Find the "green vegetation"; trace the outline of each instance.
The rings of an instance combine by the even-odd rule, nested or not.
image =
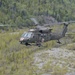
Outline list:
[[[27,47],[24,45],[20,45],[19,43],[19,39],[21,35],[24,31],[25,30],[21,30],[21,31],[12,32],[0,33],[0,41],[1,39],[0,44],[0,75],[8,75],[6,74],[15,75],[13,74],[18,75],[25,75],[23,74],[27,75],[31,75],[29,74],[34,75],[32,74],[36,75],[36,71],[37,67],[35,66],[33,66],[33,60],[32,55],[33,57],[33,52],[35,52],[35,50],[39,50],[43,48],[44,47],[39,47],[41,48],[34,46],[36,47],[30,46],[32,47]]]
[[[37,73],[38,69],[38,67],[34,65],[34,63],[33,56],[35,52],[42,50],[46,50],[50,49],[56,45],[56,41],[51,41],[44,43],[43,44],[44,47],[40,47],[34,46],[27,47],[24,45],[20,45],[19,43],[19,39],[21,35],[24,31],[23,28],[22,30],[18,30],[15,32],[7,31],[9,32],[0,33],[0,41],[1,39],[0,44],[0,75],[9,75],[7,74],[11,75],[15,75],[13,74],[18,75],[25,75],[23,74],[28,75],[34,75],[38,74],[40,75],[44,73],[50,73],[50,71],[52,75],[58,75],[67,73],[67,67],[62,68],[58,65],[53,66],[52,64],[51,66],[49,61],[48,63],[44,65],[43,70],[42,72]],[[45,56],[49,55],[48,54],[44,54],[40,56],[42,56],[42,59],[46,58]],[[70,49],[71,49],[71,48],[69,45]],[[51,56],[51,58],[50,61],[52,58]]]
[[[51,60],[46,64],[45,65],[43,68],[45,73],[51,73],[51,75],[65,75],[67,72],[67,67],[63,66],[65,67],[60,67],[62,66],[55,64],[57,65],[52,65],[51,62]]]
[[[30,27],[33,25],[33,24],[29,18],[42,15],[49,16],[47,15],[52,16],[57,19],[56,20],[60,21],[69,20],[74,20],[75,18],[75,1],[73,0],[0,0],[0,24],[7,25],[12,25],[16,26],[14,30],[13,26],[12,28],[1,28],[0,26],[0,29],[7,30],[6,32],[1,30],[0,31],[0,75],[43,75],[41,74],[51,72],[52,75],[63,75],[67,73],[67,67],[65,67],[65,66],[61,68],[60,65],[54,65],[54,66],[50,64],[51,62],[51,60],[43,66],[43,68],[42,72],[38,72],[38,67],[34,65],[34,60],[33,58],[34,52],[42,50],[47,50],[53,48],[51,47],[56,47],[56,41],[49,41],[45,43],[43,43],[43,47],[31,46],[26,47],[25,45],[20,45],[19,43],[19,39],[21,35],[24,31],[23,29],[16,29],[16,27],[23,28],[24,26],[26,31],[27,30],[29,29],[25,27]],[[75,36],[73,33],[73,35],[68,34],[66,38],[68,37],[68,39],[74,44],[68,44],[68,41],[65,41],[65,42],[67,45],[63,46],[64,47],[66,48],[74,51],[75,49],[75,43],[74,45],[75,40]],[[68,29],[68,31],[72,31],[75,32],[75,26],[70,25]],[[63,59],[63,61],[67,61],[68,64],[71,59],[70,57],[70,60]],[[45,54],[41,56],[44,58],[48,54]],[[56,28],[60,28],[56,27],[55,26],[53,32],[55,32]],[[74,68],[75,68],[75,64],[73,63],[74,64]],[[62,26],[60,27],[62,28]],[[72,34],[72,32],[70,33]],[[70,63],[72,63],[71,61]],[[61,29],[59,30],[60,31]]]
[[[34,53],[41,50],[47,50],[52,48],[56,46],[56,44],[57,46],[56,41],[49,41],[45,43],[43,43],[43,47],[39,47],[35,46],[26,47],[25,45],[20,45],[19,43],[19,39],[22,33],[26,30],[28,30],[28,28],[26,29],[19,29],[15,31],[17,32],[13,32],[12,30],[6,32],[0,33],[0,75],[9,75],[7,74],[11,75],[15,75],[13,74],[18,75],[25,75],[23,74],[28,75],[34,75],[38,74],[37,71],[38,71],[38,67],[36,66],[34,66],[34,65],[33,61],[34,63],[33,57]],[[49,65],[50,62],[46,64],[43,68],[44,69],[41,73],[40,71],[39,74],[40,75],[43,73],[50,72],[48,71],[52,70],[52,74],[51,72],[52,75],[57,75],[55,74],[60,75],[62,72],[63,74],[63,75],[67,72],[67,68],[66,67],[62,68],[58,65],[55,65],[54,67],[51,65]],[[71,50],[75,50],[75,46],[74,46],[75,44],[67,44],[69,45],[62,46],[64,47]],[[65,37],[68,38],[72,39],[72,42],[74,43],[75,39],[75,35],[71,35],[70,37]],[[74,25],[71,25],[69,28],[70,31],[70,28],[73,28],[74,31]],[[45,55],[42,55],[43,60],[47,54],[43,54]]]
[[[64,0],[59,0],[61,1],[57,0],[10,0],[12,1],[8,0],[0,0],[0,23],[2,24],[17,25],[19,27],[25,26],[29,26],[32,25],[32,22],[28,19],[33,16],[46,15],[46,16],[50,15],[54,17],[55,18],[57,18],[55,19],[59,21],[70,20],[74,20],[75,18],[75,1],[73,0],[66,0],[68,1]]]
[[[32,60],[33,60],[31,55],[29,53],[30,50],[32,50],[32,48],[25,47],[25,45],[20,45],[19,42],[19,38],[23,31],[20,32],[16,33],[18,32],[14,32],[8,33],[10,32],[2,33],[0,35],[0,41],[1,39],[0,43],[1,41],[0,46],[0,75],[15,75],[13,74],[18,75],[22,75],[26,74],[27,75],[34,74],[34,73],[36,69],[36,67],[32,66],[32,62],[33,64]]]

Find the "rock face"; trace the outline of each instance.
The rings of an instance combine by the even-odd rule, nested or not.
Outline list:
[[[43,50],[34,54],[34,66],[35,64],[38,68],[40,74],[41,71],[42,75],[75,75],[75,51],[73,50],[69,50],[62,48],[64,49],[60,48],[53,48],[49,50]]]

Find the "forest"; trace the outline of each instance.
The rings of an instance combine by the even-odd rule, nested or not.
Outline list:
[[[31,24],[32,26],[32,23],[30,19],[28,18],[42,15],[48,16],[52,16],[53,17],[58,21],[64,21],[75,20],[75,0],[0,0],[0,24],[6,24],[18,26],[29,27]]]

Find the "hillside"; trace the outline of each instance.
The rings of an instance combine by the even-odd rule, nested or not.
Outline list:
[[[57,44],[56,41],[49,41],[42,44],[44,46],[39,47],[32,45],[33,46],[28,46],[22,45],[19,43],[19,39],[22,34],[25,30],[27,31],[29,29],[25,28],[27,29],[22,29],[17,30],[14,32],[11,31],[0,33],[0,75],[75,75],[75,35],[72,34],[75,33],[75,25],[73,24],[71,25],[69,25],[68,29],[68,33],[70,33],[65,36],[67,37],[65,37],[60,40],[63,43],[61,44]]]
[[[59,0],[61,1],[57,0],[10,0],[12,1],[8,0],[0,0],[0,23],[5,24],[15,25],[20,26],[28,26],[32,25],[31,21],[29,19],[30,17],[44,15],[49,16],[47,15],[53,16],[56,20],[60,21],[71,20],[75,20],[75,1],[73,0]]]
[[[40,75],[38,74],[43,75],[75,75],[75,54],[74,56],[75,52],[75,51],[68,50],[64,48],[53,48],[51,49],[40,51],[36,53],[35,52],[33,59],[34,57],[34,63],[32,64],[38,67],[37,72],[38,70],[37,74]]]
[[[28,31],[31,27],[32,29],[33,22],[31,22],[30,18],[35,16],[40,23],[40,24],[45,23],[50,23],[50,21],[53,22],[62,21],[75,20],[75,0],[0,0],[0,25],[13,25],[17,27],[13,28],[15,27],[7,27],[6,29],[10,29],[6,31],[1,29],[5,29],[6,28],[4,27],[0,28],[0,75],[75,75],[75,23],[69,24],[68,29],[68,30],[65,37],[60,39],[61,43],[62,44],[58,44],[56,40],[51,40],[47,42],[43,42],[42,45],[43,46],[37,47],[39,46],[35,46],[35,42],[33,45],[29,46],[21,45],[19,41],[20,38],[23,33],[24,32]],[[52,32],[56,32],[57,33],[61,31],[62,31],[62,29],[63,25],[56,25],[52,26],[49,26],[53,29]],[[18,27],[20,28],[17,28]]]

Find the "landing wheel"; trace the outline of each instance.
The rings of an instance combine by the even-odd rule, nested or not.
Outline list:
[[[40,47],[41,46],[41,42],[36,42],[36,46]]]
[[[57,43],[61,44],[61,43],[58,39]]]
[[[26,42],[25,44],[26,46],[30,45],[30,44]]]
[[[20,43],[21,44],[23,44],[22,40]]]

